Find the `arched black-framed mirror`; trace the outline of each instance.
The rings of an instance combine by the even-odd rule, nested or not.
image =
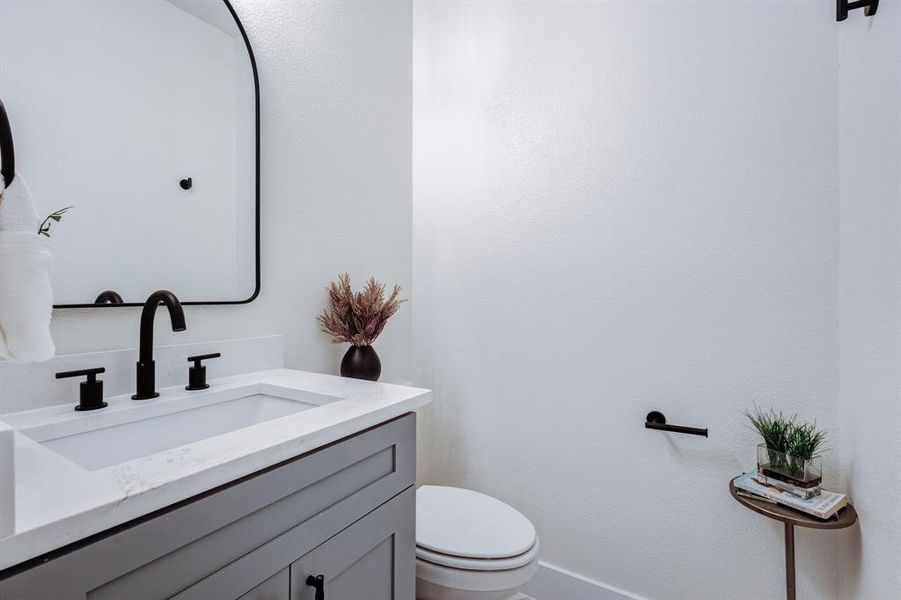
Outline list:
[[[15,170],[15,162],[14,143],[12,135],[11,126],[2,100],[0,100],[0,177],[2,177],[2,183],[0,183],[3,187],[10,184],[14,178]]]
[[[88,0],[49,0],[44,2],[0,1],[0,93],[6,106],[16,147],[16,171],[27,184],[40,218],[45,219],[54,258],[51,269],[55,308],[139,306],[153,289],[171,289],[188,305],[249,303],[260,291],[260,156],[259,79],[252,47],[240,19],[228,0],[125,0],[117,3]],[[109,301],[111,290],[121,301]]]

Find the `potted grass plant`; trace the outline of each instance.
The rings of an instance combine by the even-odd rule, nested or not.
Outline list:
[[[752,427],[763,439],[757,450],[758,475],[767,483],[805,498],[809,498],[819,494],[822,477],[822,453],[827,434],[817,427],[816,423],[799,422],[796,415],[785,417],[781,412],[777,413],[772,409],[765,411],[755,407],[754,411],[745,411]]]
[[[389,319],[394,315],[405,300],[400,299],[401,286],[395,285],[389,295],[385,285],[370,277],[364,288],[358,292],[353,291],[348,273],[343,273],[327,289],[329,296],[329,305],[317,318],[323,332],[331,336],[333,343],[351,343],[350,347],[345,354],[341,363],[340,372],[342,376],[377,381],[381,373],[381,362],[372,344],[382,332]]]

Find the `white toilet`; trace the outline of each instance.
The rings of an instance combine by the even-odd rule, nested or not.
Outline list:
[[[416,549],[417,599],[422,600],[507,600],[516,595],[537,571],[539,544],[535,528],[527,518],[510,506],[494,498],[474,491],[454,487],[424,486],[417,490]]]

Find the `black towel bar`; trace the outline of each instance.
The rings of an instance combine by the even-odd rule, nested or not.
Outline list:
[[[0,101],[0,174],[3,178],[5,187],[8,187],[13,180],[15,173],[15,158],[12,131],[6,111],[2,101]]]
[[[678,433],[708,437],[708,428],[701,428],[671,425],[666,424],[666,419],[664,415],[657,411],[651,411],[646,417],[645,427],[649,429]]]

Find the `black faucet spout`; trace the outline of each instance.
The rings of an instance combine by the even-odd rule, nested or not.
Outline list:
[[[179,300],[172,292],[165,290],[159,290],[150,295],[143,306],[140,325],[139,360],[136,366],[136,392],[131,398],[138,400],[154,398],[160,396],[155,390],[155,364],[153,358],[153,334],[155,313],[159,305],[165,305],[169,313],[172,331],[184,331],[186,326],[183,308]]]

